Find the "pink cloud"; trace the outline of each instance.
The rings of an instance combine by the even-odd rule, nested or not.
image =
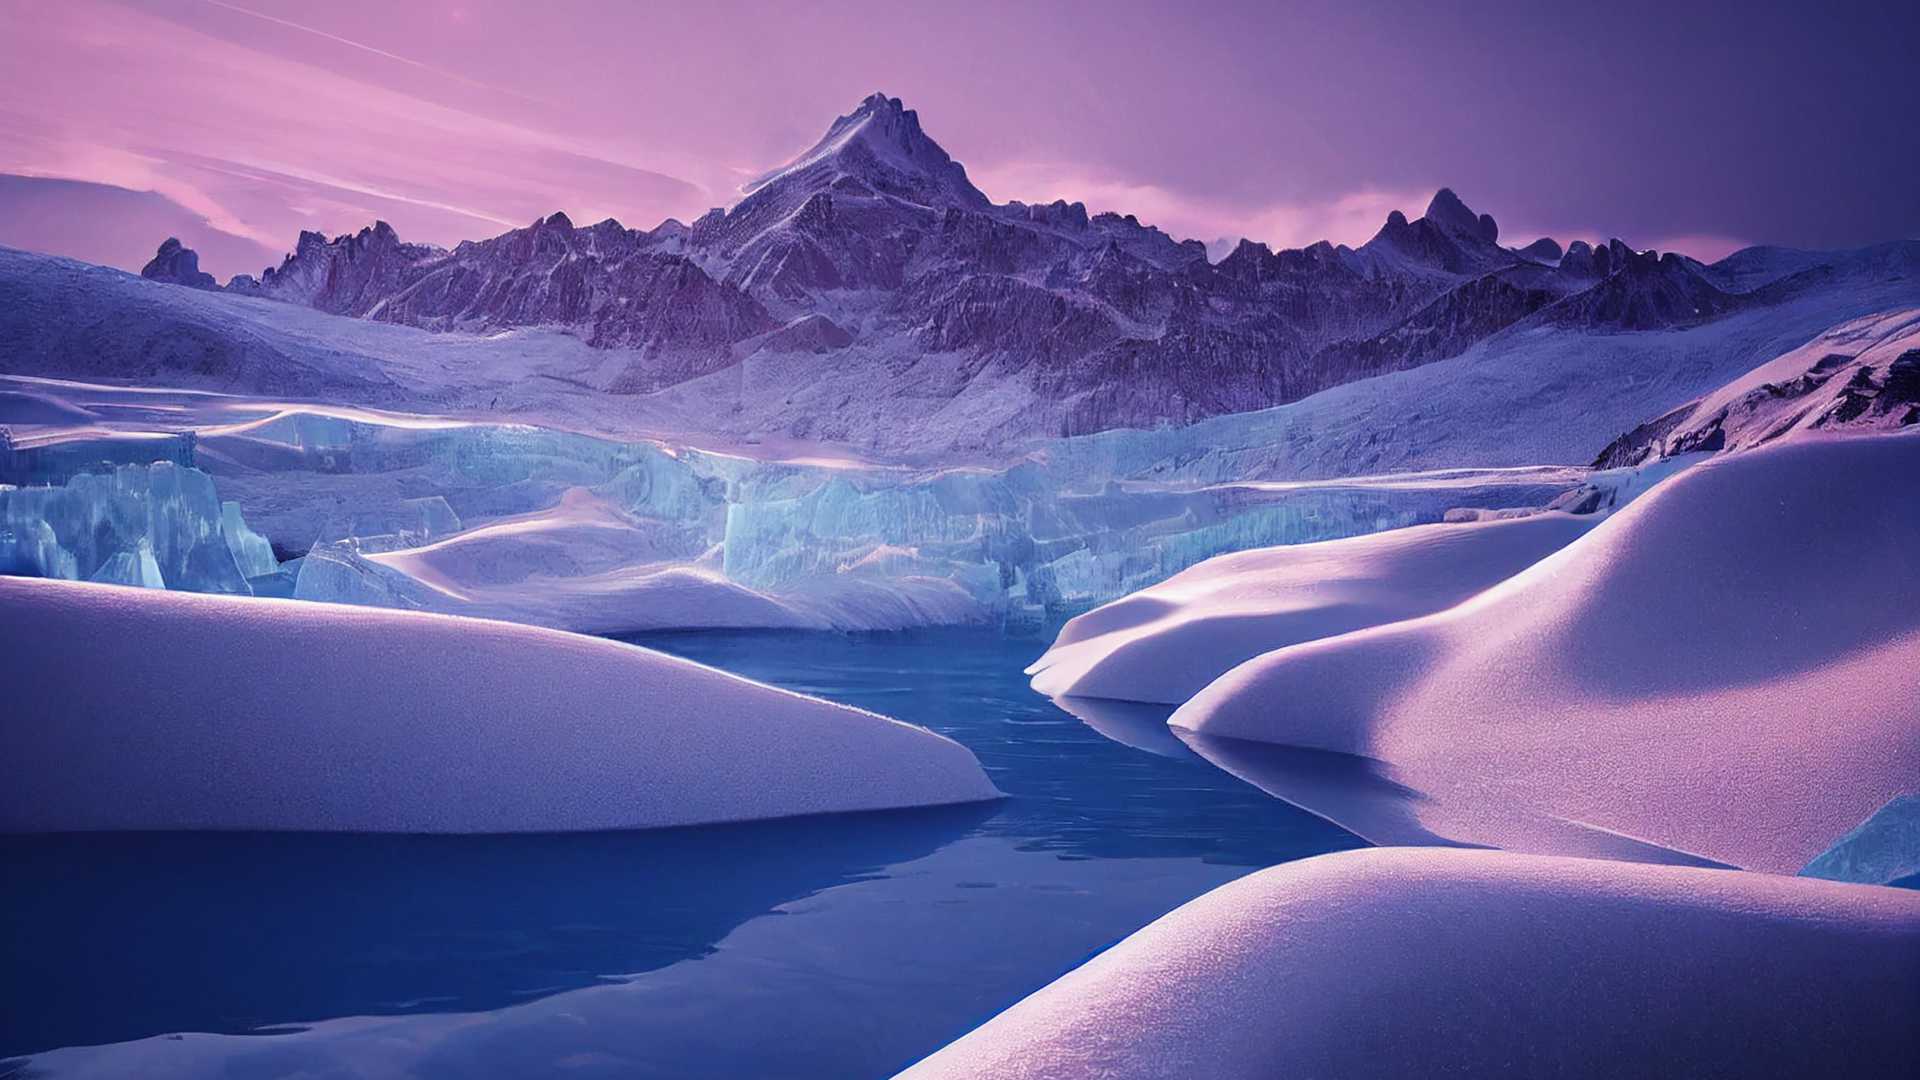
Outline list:
[[[1197,238],[1208,242],[1245,237],[1278,248],[1301,247],[1323,240],[1355,246],[1373,237],[1393,209],[1418,217],[1432,193],[1364,188],[1328,200],[1278,201],[1245,205],[1184,195],[1160,184],[1119,180],[1097,175],[1074,165],[1038,162],[1014,162],[987,166],[971,172],[976,185],[997,201],[1050,202],[1056,199],[1085,202],[1090,212],[1110,211],[1130,214],[1179,238]]]

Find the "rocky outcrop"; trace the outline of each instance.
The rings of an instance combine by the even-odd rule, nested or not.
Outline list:
[[[218,288],[215,278],[199,269],[197,252],[184,246],[177,238],[169,237],[159,247],[154,257],[142,268],[140,276],[145,279],[212,291]]]
[[[1749,449],[1803,431],[1882,431],[1920,425],[1920,311],[1903,311],[1847,323],[1805,346],[1768,363],[1723,388],[1633,429],[1606,447],[1594,464],[1602,468],[1636,465],[1686,453]]]
[[[1617,242],[1595,253],[1595,267],[1605,267],[1603,280],[1560,303],[1547,313],[1547,321],[1555,325],[1625,330],[1651,330],[1706,322],[1741,307],[1741,297],[1720,290],[1701,273],[1697,264],[1675,253],[1633,252]]]

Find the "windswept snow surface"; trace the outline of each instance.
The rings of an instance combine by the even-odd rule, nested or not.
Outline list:
[[[1897,1076],[1920,1070],[1913,1020],[1920,1011],[1920,893],[1724,871],[1460,850],[1373,849],[1327,855],[1270,869],[1225,885],[1179,908],[902,1074],[903,1079],[1108,1077],[1120,1080],[1202,1077],[1232,1080],[1294,1075],[1330,1079],[1392,1076]]]
[[[1920,768],[1920,500],[1899,495],[1920,468],[1920,435],[1802,438],[1708,461],[1665,482],[1555,554],[1460,606],[1426,617],[1283,648],[1239,665],[1179,709],[1169,722],[1192,732],[1368,756],[1390,765],[1397,782],[1447,802],[1519,807],[1732,865],[1790,874],[1913,782]]]
[[[1053,647],[1029,668],[1035,690],[1050,696],[1075,696],[1180,704],[1241,662],[1282,646],[1427,614],[1450,607],[1516,573],[1585,533],[1596,519],[1560,513],[1543,513],[1513,519],[1424,525],[1326,542],[1250,550],[1210,559],[1163,582],[1075,618],[1063,627]]]
[[[924,729],[763,685],[630,645],[498,622],[263,599],[243,599],[0,577],[0,680],[9,694],[1,719],[0,830],[15,832],[222,829],[462,833],[632,829],[980,801],[998,794],[968,749]]]

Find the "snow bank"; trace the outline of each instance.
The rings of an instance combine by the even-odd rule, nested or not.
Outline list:
[[[10,696],[0,715],[0,830],[225,829],[444,832],[505,832],[640,828],[977,801],[997,792],[965,747],[918,727],[768,687],[633,646],[509,624],[340,606],[121,589],[44,580],[0,579],[0,681]]]
[[[1920,1068],[1912,1018],[1920,1013],[1920,893],[1733,872],[1443,849],[1372,849],[1323,856],[1253,874],[1180,907],[901,1075],[906,1078],[1208,1078],[1452,1076],[1895,1076]]]
[[[1511,519],[1416,526],[1347,539],[1247,551],[1213,558],[1156,585],[1073,619],[1063,627],[1053,647],[1029,668],[1035,690],[1051,696],[1069,695],[1172,704],[1184,702],[1236,664],[1283,646],[1445,609],[1510,576],[1584,534],[1595,520],[1555,512]]]
[[[1275,650],[1233,669],[1175,712],[1171,724],[1200,733],[1366,755],[1389,764],[1398,782],[1449,801],[1518,806],[1729,864],[1790,874],[1920,776],[1920,501],[1902,494],[1920,468],[1920,435],[1798,439],[1711,460],[1662,484],[1567,547],[1459,607],[1427,617]]]

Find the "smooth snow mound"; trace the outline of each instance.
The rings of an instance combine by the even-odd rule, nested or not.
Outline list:
[[[1920,1008],[1920,893],[1733,872],[1479,851],[1388,848],[1326,855],[1253,874],[1180,907],[901,1075],[910,1078],[1191,1078],[1486,1076],[1542,1077],[1703,1076],[1775,1077],[1913,1075],[1920,1064],[1913,1024]]]
[[[1911,498],[1912,477],[1920,476],[1920,436],[1802,438],[1712,460],[1670,479],[1557,553],[1458,607],[1431,616],[1277,650],[1232,669],[1175,713],[1170,723],[1195,732],[1365,755],[1389,764],[1398,782],[1440,798],[1525,808],[1733,865],[1790,874],[1920,776],[1920,499]]]
[[[1597,519],[1545,512],[1521,518],[1416,526],[1339,540],[1253,550],[1215,557],[1153,586],[1068,621],[1051,649],[1029,669],[1036,692],[1179,705],[1240,662],[1284,646],[1423,615],[1450,607],[1516,573],[1585,533]]]
[[[633,829],[979,801],[999,795],[968,749],[935,733],[866,712],[776,689],[634,646],[518,625],[380,609],[139,590],[45,580],[0,578],[0,681],[9,695],[0,715],[0,832],[235,829],[463,833]]]

